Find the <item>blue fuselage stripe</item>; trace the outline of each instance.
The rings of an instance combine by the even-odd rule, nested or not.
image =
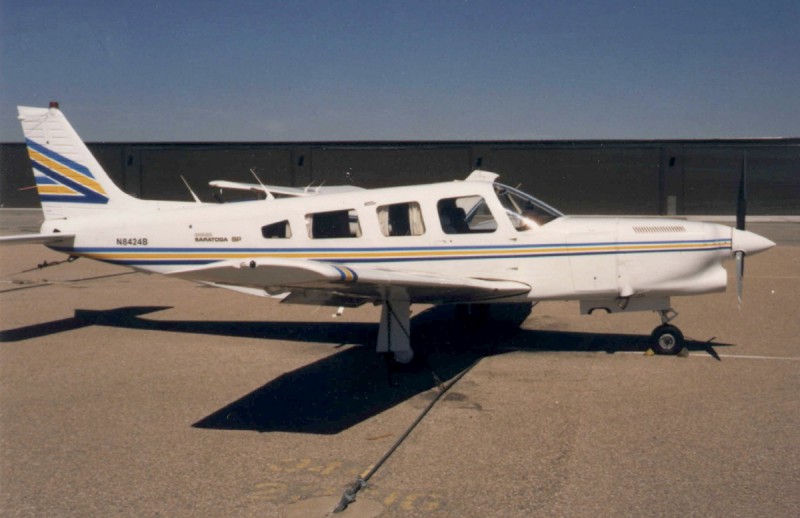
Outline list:
[[[308,254],[331,253],[366,253],[375,252],[379,253],[404,252],[449,252],[495,250],[517,250],[551,248],[557,247],[565,248],[638,246],[679,246],[706,245],[697,249],[711,249],[708,245],[718,245],[719,249],[730,248],[730,239],[714,239],[710,240],[665,241],[611,242],[559,243],[520,245],[503,245],[499,246],[483,245],[457,246],[389,247],[338,248],[246,248],[224,247],[96,247],[76,248],[75,251],[90,253],[195,253],[199,254],[210,253],[251,253],[262,254],[279,253]],[[618,253],[615,249],[602,253]],[[680,252],[686,249],[675,250]]]
[[[140,265],[203,265],[230,259],[228,254],[250,254],[266,257],[274,255],[284,258],[290,253],[293,258],[340,264],[431,262],[476,260],[567,257],[578,256],[646,254],[730,250],[731,246],[730,240],[714,240],[642,242],[560,244],[492,246],[353,248],[344,249],[328,248],[233,248],[189,247],[185,248],[143,247],[99,247],[75,248],[55,247],[61,252],[87,256],[111,263],[131,266]],[[162,254],[168,257],[151,258],[136,257],[145,254]],[[644,248],[620,249],[631,246],[654,247],[662,246],[667,248]],[[170,254],[190,255],[195,257],[169,258]],[[445,255],[424,255],[425,252],[441,253]],[[551,252],[541,250],[548,248],[561,249]],[[402,253],[415,252],[413,256],[402,256]],[[398,256],[386,255],[397,252]],[[460,253],[468,252],[462,255],[450,255]],[[596,250],[599,246],[607,249]],[[110,253],[121,257],[108,256]],[[318,254],[331,254],[322,257]]]

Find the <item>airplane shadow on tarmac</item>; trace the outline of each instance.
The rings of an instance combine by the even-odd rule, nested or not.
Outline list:
[[[104,311],[77,310],[74,317],[0,332],[0,342],[15,342],[95,325],[133,329],[350,345],[338,352],[276,378],[257,389],[194,423],[195,428],[230,430],[277,431],[317,434],[336,434],[455,377],[459,373],[482,358],[514,351],[535,352],[569,351],[596,352],[646,351],[649,337],[641,335],[601,334],[519,329],[526,314],[510,305],[507,314],[482,326],[467,327],[455,319],[452,306],[433,307],[412,318],[412,334],[417,357],[411,367],[389,366],[382,355],[375,354],[374,346],[377,336],[377,324],[364,323],[194,321],[149,320],[141,316],[169,307],[127,307]],[[691,351],[703,351],[720,360],[713,347],[728,345],[687,340],[686,347]]]

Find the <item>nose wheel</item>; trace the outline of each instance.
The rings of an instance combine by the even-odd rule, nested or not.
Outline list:
[[[682,333],[676,326],[665,324],[655,328],[651,335],[651,347],[656,354],[669,355],[673,355],[677,354],[683,349],[684,343],[684,338]]]
[[[654,329],[651,335],[650,346],[656,354],[669,355],[676,355],[684,348],[684,337],[681,331],[677,327],[668,323],[678,315],[672,308],[658,311],[662,320],[662,324]]]

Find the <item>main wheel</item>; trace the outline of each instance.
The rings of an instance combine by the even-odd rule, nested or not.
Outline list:
[[[682,332],[675,326],[666,324],[656,327],[651,335],[651,346],[656,354],[673,355],[680,353],[684,345],[684,338]]]

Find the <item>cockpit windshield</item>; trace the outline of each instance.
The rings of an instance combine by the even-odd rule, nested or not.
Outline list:
[[[496,194],[512,224],[519,231],[523,231],[542,226],[559,217],[564,216],[561,212],[541,201],[525,193],[516,189],[499,183],[494,183],[494,189]]]

